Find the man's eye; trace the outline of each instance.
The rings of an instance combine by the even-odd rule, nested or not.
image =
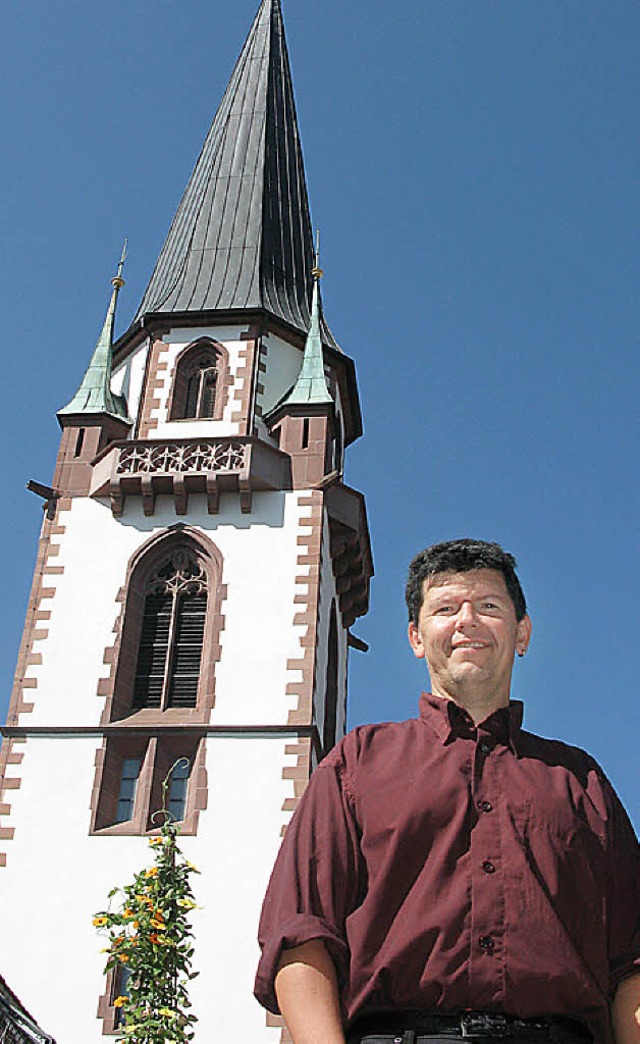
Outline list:
[[[488,609],[498,609],[499,607],[497,604],[490,601],[489,601],[482,603],[482,607]]]
[[[450,615],[453,611],[453,607],[449,605],[445,605],[443,606],[439,606],[435,611],[436,615]]]

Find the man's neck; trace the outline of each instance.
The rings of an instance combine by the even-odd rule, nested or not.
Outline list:
[[[473,686],[468,689],[461,685],[454,694],[434,686],[432,690],[433,694],[455,703],[467,712],[476,726],[478,725],[496,711],[509,705],[509,693],[491,693],[477,691]]]

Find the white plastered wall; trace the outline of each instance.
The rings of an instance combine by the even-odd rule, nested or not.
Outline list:
[[[127,358],[114,372],[111,384],[112,392],[125,395],[129,416],[135,418],[138,412],[144,381],[146,363],[150,342],[146,341],[135,349]]]
[[[263,355],[266,348],[266,373],[262,374],[261,382],[265,389],[263,393],[257,396],[256,402],[262,409],[264,414],[268,413],[293,385],[298,377],[301,368],[303,356],[301,349],[290,344],[274,334],[263,337]]]
[[[287,659],[299,657],[299,640],[305,628],[293,625],[295,577],[302,569],[297,564],[299,523],[306,510],[300,509],[298,493],[255,493],[250,516],[241,513],[236,496],[222,494],[219,515],[208,515],[205,495],[190,496],[188,523],[202,530],[216,545],[224,558],[222,582],[227,585],[227,597],[222,606],[225,625],[220,637],[222,656],[216,671],[216,704],[211,717],[212,724],[283,724],[296,699],[286,695],[287,681],[296,681],[286,669]],[[42,663],[29,666],[26,677],[37,681],[34,709],[24,724],[43,726],[98,725],[104,701],[96,695],[99,681],[110,673],[103,661],[104,652],[114,641],[113,627],[121,609],[115,598],[125,582],[130,557],[152,536],[185,519],[176,515],[172,497],[157,497],[155,516],[144,518],[138,498],[128,498],[122,518],[116,521],[105,502],[79,497],[58,517],[66,532],[51,541],[60,548],[55,561],[65,572],[47,577],[47,584],[56,594],[44,604],[51,610],[47,638],[34,643],[34,651],[42,655]]]
[[[21,788],[11,792],[13,840],[7,844],[7,867],[1,871],[5,901],[1,908],[0,966],[11,971],[11,985],[47,1030],[65,1044],[85,1044],[102,1039],[102,1024],[96,1017],[97,1002],[104,989],[104,957],[90,920],[115,884],[127,882],[149,855],[145,838],[89,835],[91,793],[101,737],[78,734],[30,736],[21,748],[25,759],[13,772],[21,777]],[[266,1027],[264,1013],[250,995],[257,958],[256,930],[261,901],[280,841],[284,800],[293,796],[293,782],[282,778],[282,768],[295,766],[296,757],[284,753],[291,736],[246,734],[242,736],[207,736],[208,808],[200,812],[197,837],[183,839],[184,851],[203,872],[196,885],[201,909],[195,913],[197,966],[203,973],[193,984],[192,997],[200,1021],[195,1041],[234,1038],[276,1043],[280,1031]],[[221,607],[225,618],[211,725],[283,725],[298,699],[286,694],[287,681],[301,681],[301,674],[286,670],[287,659],[298,658],[305,628],[294,624],[296,583],[306,567],[299,565],[298,535],[309,535],[299,521],[308,517],[308,507],[299,506],[304,493],[264,493],[254,495],[251,515],[242,515],[234,495],[222,495],[219,515],[207,515],[205,496],[190,497],[188,523],[205,531],[221,551],[228,594]],[[113,625],[121,606],[115,601],[132,554],[152,535],[180,521],[171,498],[158,497],[155,516],[145,519],[138,498],[129,498],[121,519],[115,519],[104,502],[79,497],[58,518],[66,531],[53,539],[60,549],[55,561],[64,571],[46,578],[53,589],[48,637],[34,645],[43,662],[28,668],[38,685],[28,691],[36,706],[20,723],[28,727],[90,727],[98,724],[104,700],[96,695],[98,680],[108,674],[102,654],[113,642]],[[73,1020],[69,1020],[68,969],[73,969]]]
[[[14,991],[22,998],[40,1024],[62,1044],[96,1044],[103,1039],[101,1021],[96,1018],[98,1000],[105,988],[103,947],[105,943],[91,923],[93,915],[106,906],[109,889],[129,882],[137,870],[153,862],[146,837],[88,837],[88,803],[93,783],[95,737],[30,737],[24,747],[23,784],[12,796],[16,832],[2,876],[4,897],[0,941],[0,963]],[[228,738],[210,736],[207,740],[209,807],[200,813],[198,836],[181,840],[182,851],[201,871],[192,881],[199,907],[192,916],[195,933],[194,969],[201,972],[189,990],[197,1017],[196,1044],[227,1039],[277,1044],[280,1032],[266,1027],[264,1012],[251,995],[258,956],[256,933],[262,899],[279,844],[283,801],[291,795],[291,784],[281,779],[281,767],[295,761],[283,751],[288,740],[283,736]]]

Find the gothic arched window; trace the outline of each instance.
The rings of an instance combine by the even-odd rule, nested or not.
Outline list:
[[[125,586],[121,595],[123,605],[116,646],[109,654],[117,664],[109,685],[103,717],[104,722],[121,721],[135,713],[147,724],[152,718],[160,724],[165,723],[170,710],[170,721],[207,721],[215,700],[215,667],[221,652],[219,638],[223,627],[222,602],[226,595],[226,587],[221,583],[223,563],[219,550],[204,534],[188,526],[177,525],[170,530],[153,537],[138,550],[130,562]]]
[[[224,406],[226,388],[229,382],[228,365],[225,349],[208,341],[200,341],[188,347],[178,358],[174,375],[170,409],[170,420],[193,419],[221,419]]]
[[[106,735],[96,760],[96,774],[91,800],[91,832],[136,835],[158,830],[157,811],[166,807],[184,834],[196,834],[199,811],[207,806],[206,726],[215,702],[215,667],[221,655],[220,634],[224,626],[222,607],[226,594],[221,553],[205,533],[180,523],[146,541],[130,559],[125,584],[117,598],[123,603],[115,645],[104,654],[117,665],[108,682],[102,723],[123,723],[124,727]],[[162,785],[171,769],[171,776],[165,796]]]
[[[135,674],[133,697],[133,708],[152,707],[163,709],[170,707],[194,707],[197,701],[207,605],[207,588],[205,571],[195,555],[186,549],[177,549],[153,572],[147,583]]]

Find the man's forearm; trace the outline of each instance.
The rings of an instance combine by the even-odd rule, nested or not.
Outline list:
[[[611,1007],[611,1015],[614,1034],[616,1044],[640,1044],[640,973],[623,981],[618,988]]]
[[[340,1008],[337,978],[334,964],[324,944],[319,940],[313,940],[300,946],[283,951],[275,981],[275,989],[280,1009],[295,1044],[345,1044]]]

